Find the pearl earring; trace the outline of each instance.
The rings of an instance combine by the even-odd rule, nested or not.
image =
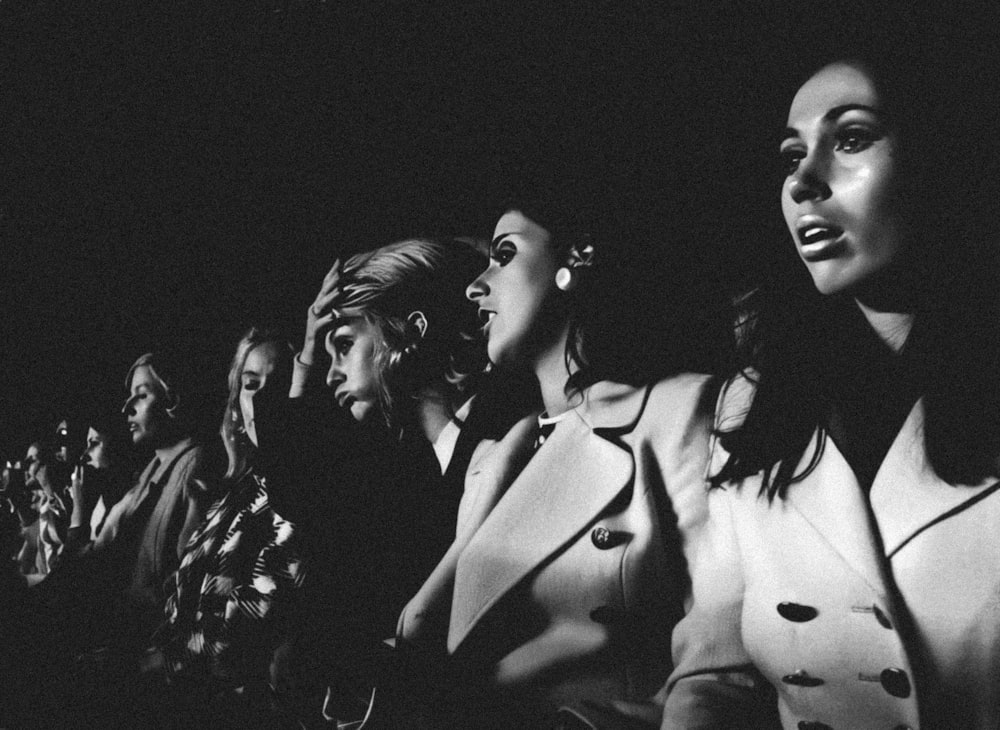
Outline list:
[[[577,285],[577,278],[575,273],[570,267],[562,267],[557,270],[555,277],[555,283],[558,289],[565,292],[572,290]]]

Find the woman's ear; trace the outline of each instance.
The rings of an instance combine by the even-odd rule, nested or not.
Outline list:
[[[426,334],[428,327],[428,322],[426,317],[423,312],[417,310],[410,313],[407,317],[407,322],[415,328],[419,334],[419,338],[423,338]]]
[[[174,393],[165,394],[166,401],[168,401],[166,406],[165,411],[169,417],[175,420],[178,418],[178,411],[181,401],[180,396]]]

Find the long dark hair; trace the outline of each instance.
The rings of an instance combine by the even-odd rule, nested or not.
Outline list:
[[[900,372],[912,390],[923,397],[925,409],[924,438],[930,464],[940,478],[954,484],[977,483],[996,472],[1000,443],[1000,319],[995,291],[997,282],[994,191],[986,182],[995,179],[996,157],[990,146],[993,112],[979,102],[992,96],[981,86],[990,75],[969,79],[970,59],[959,57],[957,49],[912,27],[905,33],[839,37],[804,62],[790,64],[799,74],[794,90],[824,65],[839,60],[859,62],[874,79],[900,141],[896,172],[900,180],[899,200],[912,238],[906,251],[914,325],[901,352],[907,366]],[[860,355],[854,345],[870,334],[854,300],[840,295],[824,297],[815,290],[798,261],[788,255],[788,267],[769,271],[751,293],[741,298],[738,365],[755,386],[755,396],[739,428],[720,433],[720,442],[731,457],[712,481],[715,486],[764,472],[762,491],[768,498],[783,497],[789,485],[804,478],[818,462],[832,405],[834,375],[847,371]],[[811,453],[807,453],[817,429],[821,437]]]
[[[565,353],[567,369],[566,393],[576,393],[601,380],[641,385],[685,371],[714,372],[729,343],[727,308],[716,274],[690,241],[662,224],[645,208],[631,203],[620,182],[609,182],[607,171],[588,169],[587,159],[570,162],[545,160],[511,186],[498,210],[500,214],[516,210],[547,230],[560,260],[576,249],[593,246],[593,262],[580,275],[578,287],[561,293],[551,305],[560,307],[570,326]]]

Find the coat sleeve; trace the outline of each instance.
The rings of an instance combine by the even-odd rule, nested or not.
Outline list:
[[[675,669],[662,693],[664,704],[661,730],[729,729],[781,727],[774,710],[775,698],[769,684],[755,669],[742,643],[741,628],[744,583],[741,562],[732,522],[729,495],[720,488],[709,494],[709,523],[701,538],[697,563],[691,565],[692,603],[690,610],[675,628],[672,643]]]
[[[691,606],[675,628],[672,639],[674,670],[660,694],[663,707],[661,730],[714,730],[748,728],[780,728],[773,689],[754,667],[742,641],[742,617],[745,582],[741,555],[733,517],[733,508],[739,485],[730,484],[708,491],[708,518],[704,528],[696,537],[699,544],[690,552]],[[752,397],[752,388],[746,380],[740,380],[735,389],[732,382],[719,397],[708,474],[717,472],[729,457],[718,443],[718,429],[731,427],[744,415]]]

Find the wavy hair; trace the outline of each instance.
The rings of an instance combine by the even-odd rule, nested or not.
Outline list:
[[[696,249],[680,235],[672,234],[657,221],[623,209],[620,191],[609,185],[580,183],[580,179],[600,178],[600,174],[571,173],[565,164],[553,164],[526,177],[522,188],[508,195],[499,211],[518,211],[545,229],[560,260],[576,248],[593,247],[592,263],[579,271],[578,285],[569,292],[559,292],[546,306],[556,307],[570,325],[564,355],[567,373],[566,393],[578,393],[598,381],[606,380],[641,385],[684,371],[712,372],[729,347],[728,309],[717,283],[702,262]]]
[[[414,397],[420,388],[441,378],[459,393],[473,390],[486,367],[485,350],[479,330],[477,311],[465,298],[465,287],[485,268],[486,258],[467,240],[414,238],[397,242],[351,257],[343,266],[332,306],[339,318],[362,317],[377,331],[373,357],[380,411],[387,425],[398,425],[406,417],[401,408],[403,399]],[[423,336],[408,316],[417,311],[422,312],[429,323]]]
[[[251,465],[251,458],[255,448],[245,432],[245,426],[239,401],[242,388],[242,375],[248,355],[256,347],[267,344],[274,344],[280,358],[275,366],[275,374],[290,376],[294,354],[294,349],[290,343],[276,331],[255,327],[251,327],[238,343],[235,354],[231,362],[227,378],[228,394],[220,431],[223,443],[228,459],[228,465],[224,478],[228,480],[237,480],[247,473]]]
[[[899,203],[912,236],[905,254],[914,325],[900,354],[902,387],[925,400],[924,436],[929,462],[939,477],[953,484],[975,483],[995,472],[1000,451],[1000,394],[995,384],[1000,367],[1000,319],[996,297],[997,276],[992,191],[981,181],[996,179],[996,150],[982,129],[993,129],[991,105],[983,103],[987,73],[972,78],[966,69],[980,67],[963,58],[963,50],[932,39],[918,27],[874,27],[866,35],[852,25],[851,33],[822,35],[799,31],[803,38],[823,37],[822,49],[812,46],[788,65],[795,76],[793,90],[830,62],[847,61],[860,64],[873,79],[900,140],[896,174],[900,176]],[[819,461],[840,382],[857,374],[860,361],[880,345],[851,297],[819,295],[798,261],[789,256],[773,271],[765,272],[752,293],[743,299],[737,364],[756,385],[755,396],[739,428],[718,434],[731,458],[712,480],[714,487],[763,472],[762,492],[770,499],[783,497],[790,485],[805,478]],[[814,451],[807,453],[816,432],[821,436]]]

